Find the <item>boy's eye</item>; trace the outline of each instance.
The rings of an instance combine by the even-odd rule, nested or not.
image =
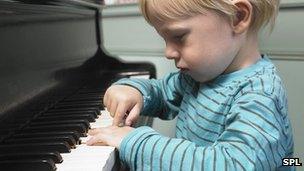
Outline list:
[[[182,41],[184,38],[186,34],[181,34],[173,36],[173,39],[176,41]]]

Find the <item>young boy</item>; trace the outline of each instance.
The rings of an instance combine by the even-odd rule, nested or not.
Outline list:
[[[282,170],[291,170],[295,168],[282,167],[282,159],[293,155],[293,142],[291,126],[287,114],[287,102],[284,87],[275,67],[266,55],[261,55],[258,48],[257,34],[261,27],[268,23],[273,25],[279,6],[278,0],[141,0],[140,3],[142,12],[145,18],[165,40],[166,44],[165,54],[168,59],[174,60],[179,72],[169,74],[165,78],[157,80],[123,79],[117,82],[107,90],[104,99],[104,104],[114,117],[113,126],[101,129],[96,129],[89,131],[93,137],[86,143],[90,145],[100,142],[117,147],[120,153],[120,159],[133,170]],[[164,137],[149,127],[130,128],[140,114],[167,119],[177,117],[176,138]],[[123,122],[126,113],[128,113],[125,122],[126,126],[118,126]]]

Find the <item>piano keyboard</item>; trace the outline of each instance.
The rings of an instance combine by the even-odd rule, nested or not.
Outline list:
[[[115,155],[115,148],[107,146],[88,146],[84,144],[90,137],[89,136],[80,138],[82,144],[76,145],[76,148],[71,150],[71,153],[61,154],[63,159],[63,163],[57,164],[56,163],[57,171],[82,171],[86,170],[93,171],[99,171],[103,170],[104,171],[111,170],[114,166],[116,156]],[[103,110],[98,118],[95,122],[90,123],[91,128],[105,127],[111,125],[113,120],[112,118],[106,110]]]
[[[82,143],[88,139],[87,132],[89,128],[105,127],[112,124],[112,119],[108,112],[104,110],[101,104],[104,91],[99,88],[95,89],[85,87],[78,90],[71,95],[55,102],[51,103],[51,107],[27,120],[23,125],[12,134],[0,142],[0,170],[8,170],[12,171],[17,170],[23,170],[51,171],[55,170],[62,171],[81,171],[85,170],[92,171],[105,171],[112,170],[115,164],[116,152],[115,147],[103,146],[88,146]],[[18,118],[23,121],[24,118]]]

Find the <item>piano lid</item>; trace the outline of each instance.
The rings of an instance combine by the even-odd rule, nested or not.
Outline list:
[[[0,35],[1,39],[0,44],[0,115],[5,111],[29,99],[43,91],[60,83],[55,77],[55,73],[60,70],[79,66],[97,53],[99,46],[98,41],[99,37],[96,24],[96,18],[100,5],[83,1],[76,1],[68,0],[60,1],[56,0],[38,1],[18,0],[20,1],[0,1]]]
[[[122,70],[131,72],[141,70],[149,71],[152,77],[155,78],[155,69],[153,65],[146,63],[123,63],[111,56],[103,49],[102,40],[102,34],[100,22],[101,18],[101,5],[93,2],[77,0],[8,0],[4,1],[0,1],[0,69],[0,121],[1,115],[40,94],[60,84],[73,80],[90,79],[98,78],[101,75],[113,74],[117,71]]]
[[[81,19],[78,17],[92,17],[92,13],[95,18],[95,12],[101,10],[101,5],[90,3],[78,1],[75,2],[71,0],[67,0],[59,1],[55,0],[49,1],[51,0],[45,1],[37,1],[29,3],[24,3],[30,0],[19,0],[17,1],[0,1],[0,26],[19,24],[27,24],[35,22],[46,22],[62,20],[73,19]]]
[[[3,0],[1,1],[21,3],[28,4],[32,4],[49,5],[57,5],[55,4],[62,6],[68,6],[68,5],[85,8],[96,9],[100,9],[102,4],[102,0]]]

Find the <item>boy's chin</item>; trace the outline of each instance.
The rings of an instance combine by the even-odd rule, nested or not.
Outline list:
[[[187,72],[186,75],[187,73],[190,77],[191,75],[191,78],[198,82],[203,83],[207,82],[214,79],[216,76],[215,76],[204,74],[195,73],[191,72]]]

